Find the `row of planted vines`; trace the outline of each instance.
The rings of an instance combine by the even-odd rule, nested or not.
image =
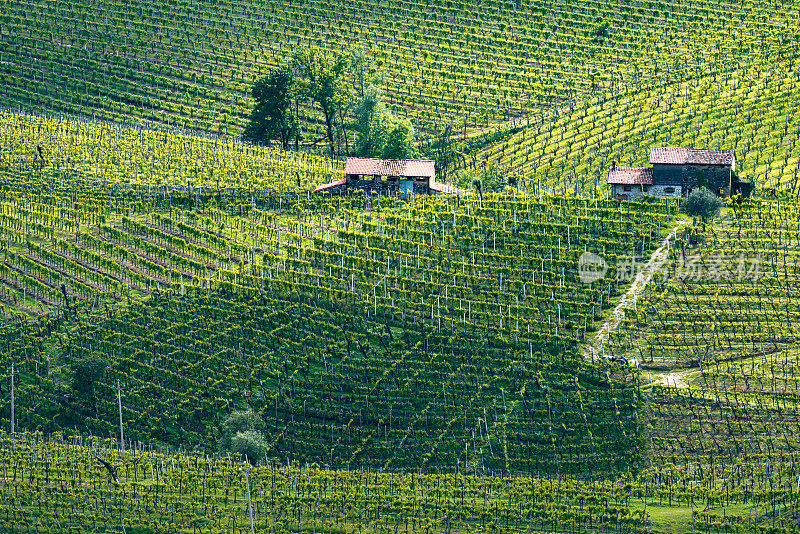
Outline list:
[[[287,152],[209,136],[188,135],[171,130],[153,130],[98,121],[90,121],[67,117],[49,117],[3,112],[0,117],[0,164],[7,188],[14,184],[24,188],[26,184],[43,189],[49,193],[71,191],[74,195],[90,193],[96,203],[108,195],[109,190],[98,190],[98,186],[113,187],[123,184],[147,191],[151,203],[173,191],[202,196],[204,191],[237,190],[284,193],[291,191],[304,191],[342,177],[343,163],[312,154]],[[89,186],[95,189],[78,191]]]
[[[156,453],[139,447],[122,451],[113,447],[113,442],[37,434],[19,434],[0,438],[0,457],[4,466],[0,504],[6,530],[13,532],[79,529],[84,532],[128,532],[136,528],[154,532],[280,532],[290,531],[327,532],[366,529],[397,532],[587,532],[650,532],[664,511],[674,512],[672,527],[683,524],[697,532],[796,532],[797,504],[791,485],[797,473],[793,465],[777,464],[758,469],[746,464],[719,465],[714,475],[671,468],[653,469],[614,481],[588,482],[551,478],[473,476],[462,473],[421,474],[415,471],[391,473],[370,470],[328,471],[314,467],[280,466],[249,466],[226,457]]]
[[[558,191],[572,189],[585,192],[605,191],[608,170],[613,160],[622,165],[647,165],[651,146],[659,146],[734,149],[736,153],[736,173],[760,186],[798,191],[798,171],[794,156],[798,139],[798,73],[796,57],[777,55],[740,64],[735,70],[673,84],[644,84],[639,89],[617,93],[611,99],[601,98],[580,102],[558,117],[531,125],[502,142],[482,150],[464,162],[463,167],[478,170],[489,161],[502,175],[516,177],[517,183],[528,189],[542,188]]]
[[[695,368],[706,362],[733,360],[776,352],[795,343],[798,337],[797,320],[799,313],[797,291],[799,248],[800,211],[796,201],[783,195],[774,199],[762,199],[731,205],[704,233],[701,227],[686,227],[670,252],[670,256],[639,302],[637,310],[628,310],[618,333],[612,336],[614,350],[635,352],[642,361],[656,367],[678,366]]]
[[[798,353],[795,348],[797,337],[797,283],[799,214],[797,202],[786,194],[730,205],[715,221],[695,227],[689,225],[681,232],[666,261],[637,302],[635,310],[627,308],[617,330],[611,333],[605,349],[608,353],[638,358],[648,370],[641,373],[644,384],[652,380],[644,405],[648,426],[648,447],[654,462],[712,472],[745,457],[770,477],[771,466],[788,462],[793,467],[798,449]]]
[[[349,50],[361,61],[346,84],[356,86],[380,73],[394,111],[411,117],[423,130],[438,130],[445,121],[470,130],[553,106],[585,94],[608,93],[652,79],[681,80],[711,71],[728,71],[752,55],[775,54],[785,50],[798,21],[790,3],[682,2],[670,7],[643,2],[556,1],[546,5],[499,1],[488,4],[474,1],[398,2],[287,2],[263,4],[249,0],[234,0],[220,3],[144,5],[105,0],[101,4],[56,2],[43,6],[14,1],[0,16],[4,39],[0,44],[0,83],[4,88],[0,105],[54,110],[118,121],[137,120],[166,123],[214,133],[237,134],[245,124],[251,103],[248,93],[254,79],[304,45]],[[302,102],[305,128],[310,138],[320,134],[325,123],[307,102]]]
[[[19,369],[17,417],[20,427],[51,431],[78,426],[98,436],[114,435],[115,380],[128,384],[120,396],[131,439],[214,447],[221,420],[237,408],[254,407],[268,424],[269,458],[295,458],[332,466],[362,465],[384,469],[457,467],[476,474],[496,472],[563,473],[608,472],[633,463],[640,453],[639,394],[633,376],[608,376],[605,369],[582,361],[578,347],[626,283],[616,272],[621,256],[651,251],[660,241],[674,214],[673,204],[627,205],[562,196],[536,195],[415,198],[408,202],[367,198],[335,199],[283,193],[273,186],[240,186],[230,176],[218,186],[209,180],[187,188],[142,172],[141,185],[127,185],[108,163],[114,150],[99,150],[90,171],[60,179],[56,165],[13,165],[13,152],[7,161],[0,223],[3,239],[0,299],[9,318],[21,311],[40,318],[34,323],[9,324],[3,337],[3,364]],[[587,250],[606,256],[609,275],[589,285],[579,278],[579,258]],[[105,368],[92,387],[77,392],[71,386],[74,369],[88,361],[101,361]],[[92,135],[116,147],[129,133],[97,129]],[[52,139],[79,124],[43,122]],[[175,145],[152,156],[190,157]],[[10,422],[10,399],[3,396],[0,417]]]

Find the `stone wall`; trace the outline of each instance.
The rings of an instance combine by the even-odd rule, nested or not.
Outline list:
[[[680,186],[668,185],[670,186],[655,185],[651,185],[646,193],[646,194],[650,196],[662,197],[667,198],[680,198],[682,194],[682,187]],[[668,187],[674,189],[672,193],[669,193],[665,191]]]
[[[689,188],[696,189],[697,185],[698,174],[702,172],[710,190],[717,193],[721,190],[726,195],[730,194],[731,169],[729,166],[715,165],[674,165],[654,164],[653,169],[653,185],[665,186],[670,185],[681,186],[684,192]]]
[[[635,200],[639,198],[643,194],[642,189],[640,185],[631,185],[631,191],[624,191],[624,185],[614,184],[612,188],[612,198],[617,198],[621,195],[626,197],[625,199],[629,201]]]
[[[374,192],[377,195],[398,195],[398,181],[374,180],[359,180],[351,179],[346,183],[330,188],[319,193],[324,194],[329,194],[335,196],[341,196],[361,194]],[[431,194],[432,192],[427,183],[415,181],[413,185],[413,193],[418,194]]]

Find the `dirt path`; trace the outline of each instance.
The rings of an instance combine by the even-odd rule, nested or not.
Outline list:
[[[593,340],[587,343],[584,353],[585,358],[592,359],[593,354],[602,355],[604,345],[610,332],[614,330],[625,315],[625,309],[629,307],[635,307],[636,300],[652,277],[661,267],[668,257],[670,245],[675,238],[678,231],[686,225],[686,221],[679,221],[665,238],[660,247],[654,251],[649,260],[638,272],[628,291],[622,296],[618,304],[598,330]]]
[[[653,380],[653,383],[657,383],[678,388],[687,388],[688,386],[687,381],[691,375],[701,372],[700,367],[685,370],[672,372],[664,375],[658,376]]]

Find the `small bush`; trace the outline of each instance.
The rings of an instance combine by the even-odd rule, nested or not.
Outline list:
[[[92,355],[81,359],[75,362],[72,366],[73,375],[72,378],[72,389],[83,394],[92,395],[95,383],[103,377],[107,366],[107,362],[99,357]]]
[[[260,416],[251,410],[244,410],[231,413],[222,423],[222,432],[220,440],[220,449],[229,451],[237,454],[243,454],[251,461],[256,462],[263,458],[266,451],[267,445],[262,433],[267,427]]]
[[[267,444],[261,432],[252,430],[248,430],[243,432],[237,432],[230,440],[231,444],[230,451],[239,454],[243,454],[252,463],[256,463],[265,456]]]
[[[71,388],[75,392],[77,397],[83,400],[88,408],[97,411],[95,388],[96,383],[102,379],[108,365],[105,360],[95,355],[91,355],[81,359],[72,364],[72,373]]]

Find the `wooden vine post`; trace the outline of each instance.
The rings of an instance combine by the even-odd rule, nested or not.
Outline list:
[[[12,362],[10,371],[11,385],[11,431],[12,437],[15,433],[15,382],[14,377],[17,372],[13,363]]]
[[[121,386],[118,378],[116,387],[118,395],[119,424],[120,428],[120,439],[121,449],[123,457],[125,456],[125,449],[123,427],[122,413],[121,402]]]
[[[249,479],[249,461],[245,461],[245,470],[247,491],[248,501],[248,509],[250,521],[251,530],[251,534],[255,534],[251,497]]]

